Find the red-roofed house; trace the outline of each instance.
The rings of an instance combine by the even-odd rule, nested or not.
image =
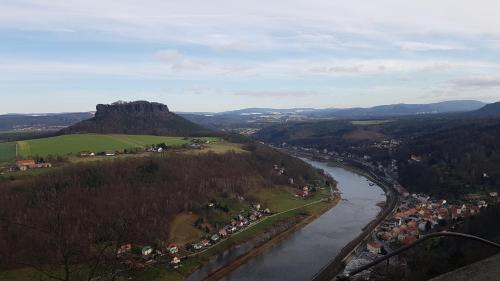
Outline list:
[[[374,254],[380,254],[382,253],[382,249],[383,247],[381,243],[375,241],[371,241],[367,243],[367,247],[368,251]]]
[[[169,254],[174,254],[178,252],[178,246],[177,248],[176,244],[170,244],[167,248],[167,250],[171,253]]]
[[[418,239],[414,236],[409,235],[407,236],[402,240],[400,241],[404,244],[407,245],[412,243],[416,241]]]
[[[34,160],[20,160],[16,161],[16,166],[20,169],[18,170],[24,171],[28,169],[29,168],[33,168],[37,165],[36,164]]]
[[[438,219],[439,219],[443,220],[447,218],[449,214],[448,209],[444,208],[440,208],[438,211]]]

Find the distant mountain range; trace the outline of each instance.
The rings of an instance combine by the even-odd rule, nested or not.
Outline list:
[[[473,111],[479,109],[485,105],[483,102],[471,100],[461,100],[457,101],[448,101],[436,103],[424,104],[400,104],[384,105],[367,108],[332,109],[319,110],[319,112],[312,112],[310,115],[318,117],[335,117],[339,118],[344,117],[369,117],[392,116],[417,115],[422,114],[432,114],[445,113],[458,112]]]
[[[469,113],[473,116],[478,117],[500,117],[500,102],[498,102],[494,103],[488,104],[481,108],[475,111]]]
[[[49,130],[58,130],[94,116],[94,112],[80,112],[78,113],[60,113],[38,114],[10,114],[0,115],[0,131],[11,131],[15,130],[20,131]]]
[[[247,126],[261,127],[266,124],[294,121],[303,121],[329,119],[341,119],[358,118],[362,119],[419,115],[468,112],[468,117],[479,117],[500,116],[500,103],[488,104],[473,100],[459,100],[425,104],[400,104],[384,105],[366,108],[333,108],[325,109],[303,108],[278,109],[270,108],[249,108],[238,110],[215,113],[209,112],[179,112],[175,115],[171,115],[170,121],[177,122],[179,116],[190,121],[208,128],[216,129]],[[58,129],[70,126],[79,122],[94,117],[94,112],[84,112],[80,113],[26,114],[12,114],[0,115],[0,131],[25,130],[35,130]],[[184,124],[188,124],[183,121],[178,121]],[[170,115],[175,113],[168,111]]]
[[[165,135],[172,136],[188,136],[205,135],[211,132],[199,125],[185,119],[170,111],[165,104],[143,101],[136,101],[134,102],[121,102],[110,104],[100,104],[96,106],[97,110],[94,117],[81,121],[62,130],[61,133],[66,134],[84,133],[123,134]]]
[[[366,108],[348,108],[344,109],[336,108],[323,109],[305,108],[278,109],[266,108],[253,108],[217,113],[178,113],[192,121],[209,127],[228,126],[235,124],[247,123],[250,125],[255,125],[261,123],[277,123],[291,121],[304,121],[322,119],[374,118],[406,116],[430,114],[437,114],[475,111],[486,105],[486,103],[472,100],[460,100],[456,101],[448,101],[436,103],[424,104],[400,104],[384,105]]]

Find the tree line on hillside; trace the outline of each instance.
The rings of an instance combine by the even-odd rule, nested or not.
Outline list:
[[[342,153],[347,153],[359,156],[369,155],[372,162],[380,163],[388,168],[392,159],[397,160],[399,168],[399,178],[403,185],[411,191],[428,193],[438,196],[452,196],[479,190],[498,190],[500,185],[500,119],[485,119],[467,118],[457,115],[432,116],[394,119],[384,123],[369,125],[355,125],[347,120],[334,120],[315,122],[305,122],[271,126],[260,131],[255,137],[261,140],[276,144],[286,143],[290,145],[309,147]],[[395,139],[401,141],[401,145],[394,149],[381,148],[374,145],[378,141],[369,137],[372,132],[384,136],[385,140]],[[364,134],[366,138],[353,139],[348,137],[354,132]],[[421,161],[409,161],[412,155],[419,157]]]
[[[444,196],[452,196],[477,191],[499,191],[500,183],[500,120],[495,118],[490,120],[482,120],[471,123],[467,122],[459,125],[446,127],[436,131],[430,131],[423,135],[408,141],[401,147],[397,156],[400,163],[399,177],[403,185],[411,190],[429,193]],[[421,157],[421,161],[406,161],[412,154]]]
[[[215,196],[245,195],[245,198],[252,198],[250,192],[288,183],[288,176],[294,177],[297,185],[323,178],[318,171],[302,161],[261,145],[246,144],[247,153],[206,154],[198,155],[171,154],[162,157],[140,158],[71,165],[44,175],[20,181],[3,183],[0,198],[0,268],[7,269],[28,266],[36,268],[49,279],[60,280],[76,280],[77,275],[85,272],[85,278],[115,271],[117,266],[116,247],[123,243],[159,243],[166,240],[171,219],[180,212],[189,211],[197,212]],[[271,169],[276,162],[287,167],[287,176],[279,176]],[[52,271],[47,270],[50,265],[58,270]],[[84,264],[84,271],[78,268]]]

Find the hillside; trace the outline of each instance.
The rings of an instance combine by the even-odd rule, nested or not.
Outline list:
[[[80,112],[78,113],[60,113],[38,114],[10,114],[0,115],[0,131],[27,130],[54,130],[69,126],[81,121],[92,117],[94,113],[88,112]]]
[[[100,104],[96,106],[96,112],[94,117],[80,122],[62,130],[61,134],[89,133],[112,134],[131,134],[154,135],[183,136],[197,136],[210,134],[210,131],[169,111],[166,105],[158,103],[143,101],[135,101],[126,103]]]
[[[255,134],[255,138],[265,142],[279,145],[284,143],[294,146],[315,148],[319,150],[325,149],[340,154],[352,154],[361,158],[365,155],[370,155],[372,163],[379,163],[389,168],[393,159],[397,161],[400,182],[409,190],[442,196],[460,196],[471,192],[497,190],[500,183],[500,171],[497,164],[500,160],[500,119],[496,118],[481,119],[475,118],[467,118],[462,114],[458,115],[391,119],[391,122],[381,122],[373,119],[373,123],[342,120],[334,120],[315,122],[304,122],[269,126]],[[391,147],[380,142],[395,139],[399,144]],[[412,155],[418,156],[421,161],[409,161]]]
[[[481,108],[475,111],[471,112],[470,111],[470,115],[476,117],[482,117],[486,118],[491,117],[500,117],[500,102],[498,102],[494,103],[488,104]]]
[[[271,124],[276,124],[285,122],[304,121],[314,121],[326,119],[372,118],[398,117],[405,116],[430,116],[438,114],[460,113],[473,111],[483,107],[485,103],[473,100],[456,100],[425,104],[393,104],[362,108],[328,108],[324,109],[304,108],[277,109],[269,108],[252,108],[216,113],[179,113],[185,118],[206,127],[231,130],[243,127],[261,128]]]
[[[293,190],[301,190],[305,184],[316,184],[324,186],[331,181],[320,172],[299,159],[258,144],[245,145],[246,153],[169,154],[161,157],[148,157],[110,161],[103,161],[67,166],[33,178],[2,183],[0,203],[3,207],[0,228],[0,279],[9,281],[13,278],[2,279],[2,270],[15,270],[21,267],[37,268],[49,264],[54,266],[46,270],[54,275],[61,276],[60,280],[91,280],[96,276],[110,274],[119,266],[120,271],[128,271],[132,265],[121,263],[117,265],[117,248],[124,243],[132,243],[138,254],[144,245],[151,245],[164,251],[168,244],[183,238],[170,235],[177,232],[173,225],[178,215],[188,214],[194,218],[193,222],[202,221],[203,227],[195,228],[196,224],[187,224],[183,227],[194,228],[196,241],[212,235],[238,215],[247,214],[257,202],[265,207],[280,211],[268,200],[270,195],[281,194],[275,200],[283,198],[297,206],[309,201],[293,197]],[[306,214],[302,210],[268,220],[269,224],[256,225],[247,235],[254,235],[257,227],[265,229],[282,220],[288,222]],[[203,256],[183,260],[183,267],[192,269],[204,260]],[[69,273],[64,273],[58,265],[67,265],[73,274],[81,273],[86,279],[69,278]],[[98,272],[88,272],[83,269],[100,262]],[[280,165],[286,169],[284,174],[275,172],[274,165]],[[318,202],[316,206],[329,207],[327,203]],[[48,280],[34,277],[21,280]],[[232,245],[227,243],[220,246],[222,250]],[[209,202],[215,201],[216,205],[209,209]],[[289,180],[290,176],[295,179],[292,185]],[[129,260],[128,256],[118,261]],[[188,254],[183,246],[181,251]],[[162,267],[167,270],[167,266],[162,263]]]
[[[500,168],[498,164],[500,157],[500,119],[482,120],[473,121],[468,120],[434,130],[428,130],[422,135],[407,141],[400,147],[399,152],[396,156],[399,161],[401,183],[410,190],[443,195],[463,195],[469,192],[494,190],[499,191],[498,187],[500,183]],[[412,154],[421,157],[421,162],[407,161]]]

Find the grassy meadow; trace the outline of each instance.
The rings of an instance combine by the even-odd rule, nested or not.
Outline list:
[[[30,158],[36,156],[59,155],[65,155],[76,154],[82,151],[100,152],[103,151],[112,151],[136,148],[143,148],[155,144],[164,143],[170,146],[183,145],[191,141],[182,137],[153,136],[149,135],[133,135],[101,134],[76,134],[74,135],[66,135],[54,137],[21,141],[17,142],[20,156],[23,158]],[[215,141],[219,138],[201,138],[208,140]],[[15,146],[14,151],[15,154]]]
[[[16,157],[16,143],[14,142],[6,142],[4,143],[0,143],[0,164],[3,163],[10,163],[15,161]]]
[[[355,120],[350,122],[354,125],[366,126],[375,125],[380,125],[386,123],[394,121],[392,120]]]

